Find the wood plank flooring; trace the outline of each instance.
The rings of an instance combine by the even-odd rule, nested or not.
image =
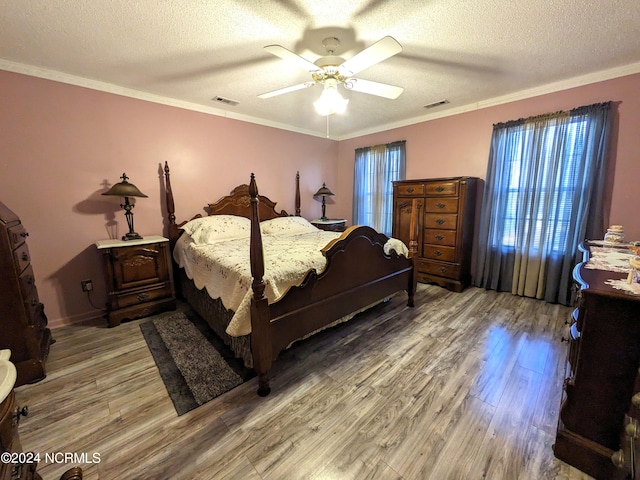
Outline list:
[[[23,450],[41,452],[99,453],[100,462],[41,462],[38,470],[45,480],[56,479],[70,466],[83,466],[86,479],[262,479],[266,480],[301,479],[394,479],[411,480],[440,479],[577,480],[591,478],[555,458],[552,452],[564,373],[566,343],[560,343],[571,309],[509,294],[470,288],[458,294],[430,285],[419,285],[415,309],[407,308],[402,294],[351,321],[315,336],[282,353],[272,372],[272,394],[264,399],[256,395],[257,383],[255,379],[178,418],[140,331],[140,319],[108,330],[103,322],[56,329],[44,381],[16,389],[19,404],[29,406],[30,414],[19,423]]]

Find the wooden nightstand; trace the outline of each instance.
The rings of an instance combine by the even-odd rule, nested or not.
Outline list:
[[[109,327],[117,326],[125,319],[135,319],[168,310],[175,310],[176,304],[169,251],[169,240],[161,236],[148,236],[139,240],[103,240],[96,242],[97,248],[102,251],[108,292],[107,310]]]
[[[310,221],[313,225],[320,229],[328,231],[336,231],[341,232],[346,229],[346,219],[325,219],[327,220],[320,219],[316,219]]]

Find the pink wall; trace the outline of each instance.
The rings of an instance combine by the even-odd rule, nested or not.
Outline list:
[[[104,306],[106,295],[100,257],[94,245],[97,240],[109,238],[108,223],[117,222],[118,237],[128,230],[120,205],[121,199],[100,196],[107,182],[114,184],[125,171],[131,180],[148,198],[138,199],[134,210],[135,230],[144,235],[163,234],[164,193],[161,189],[160,166],[169,161],[178,222],[202,212],[207,202],[216,200],[241,183],[248,183],[250,173],[255,172],[260,192],[279,202],[278,207],[293,213],[295,172],[300,170],[301,180],[302,214],[314,218],[320,217],[320,204],[311,197],[324,181],[332,185],[336,183],[338,142],[143,101],[8,72],[0,71],[0,200],[16,212],[30,233],[28,241],[39,295],[52,326],[100,316],[100,312],[93,309],[80,285],[82,279],[92,279],[96,288],[91,298],[96,306]]]
[[[167,160],[171,166],[178,221],[203,211],[204,203],[218,199],[238,184],[247,182],[251,171],[255,173],[261,192],[279,202],[278,206],[293,213],[294,172],[301,171],[302,214],[311,219],[320,216],[320,204],[311,197],[324,180],[335,194],[326,208],[330,217],[351,219],[354,151],[357,147],[407,139],[407,178],[469,175],[484,178],[493,123],[609,100],[619,102],[615,128],[610,223],[624,224],[628,239],[640,239],[638,172],[640,153],[640,75],[635,75],[338,142],[143,101],[8,72],[0,71],[0,199],[16,212],[30,232],[29,245],[39,293],[52,326],[99,316],[80,289],[80,280],[94,280],[93,304],[103,306],[106,297],[101,261],[93,243],[109,236],[108,224],[117,221],[118,237],[127,231],[119,200],[101,196],[107,182],[114,183],[123,172],[150,198],[139,199],[134,211],[136,230],[143,235],[163,233],[164,209],[159,167]]]
[[[339,145],[339,190],[344,191],[352,187],[354,154],[356,148],[400,140],[407,140],[407,178],[426,178],[456,176],[475,176],[485,179],[492,127],[495,123],[612,100],[617,104],[612,140],[612,154],[610,158],[613,174],[609,179],[613,189],[610,200],[609,224],[623,224],[627,240],[640,240],[640,144],[640,73],[585,86],[430,121],[343,141]],[[334,214],[351,218],[352,202],[345,201],[340,203]]]

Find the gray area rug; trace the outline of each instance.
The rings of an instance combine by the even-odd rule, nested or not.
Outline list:
[[[205,321],[192,311],[174,312],[160,316],[140,325],[141,330],[154,359],[178,415],[181,415],[234,388],[255,375],[253,370],[246,368],[239,359],[234,358],[230,350],[209,328]]]

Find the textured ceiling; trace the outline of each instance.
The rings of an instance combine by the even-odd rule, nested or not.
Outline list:
[[[403,52],[358,74],[358,78],[403,86],[404,92],[396,101],[342,89],[343,96],[350,99],[346,114],[329,116],[329,137],[346,138],[491,104],[640,71],[640,0],[418,0],[412,1],[352,0],[324,1],[195,0],[0,0],[0,69],[16,71],[316,135],[327,135],[327,119],[315,113],[312,104],[321,94],[321,85],[262,100],[256,95],[310,80],[309,73],[262,50],[265,45],[279,44],[312,61],[325,54],[321,41],[329,35],[341,39],[336,54],[347,59],[388,34],[403,45]],[[217,96],[240,102],[235,107],[211,100]],[[428,110],[423,105],[446,99],[450,103]]]

